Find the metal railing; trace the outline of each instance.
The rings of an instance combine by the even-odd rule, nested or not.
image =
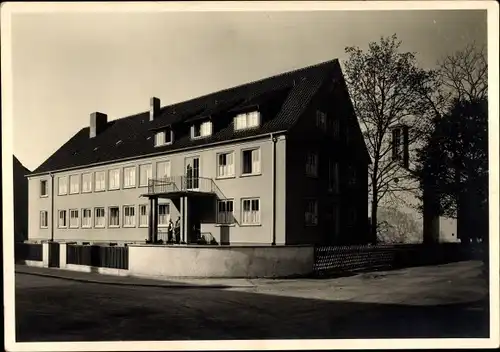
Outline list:
[[[174,193],[177,192],[189,192],[212,193],[216,193],[216,187],[212,178],[184,176],[175,176],[156,179],[148,179],[148,194]]]

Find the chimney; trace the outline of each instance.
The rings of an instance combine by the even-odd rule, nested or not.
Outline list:
[[[156,97],[152,97],[151,99],[150,97],[150,121],[153,121],[157,116],[159,112],[160,108],[160,99]]]
[[[97,112],[95,112],[90,114],[90,133],[89,137],[92,138],[96,137],[96,136],[102,132],[103,132],[106,127],[107,123],[107,115],[103,113]]]

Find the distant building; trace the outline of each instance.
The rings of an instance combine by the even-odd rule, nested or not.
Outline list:
[[[13,158],[13,173],[14,195],[14,231],[15,241],[23,241],[28,239],[28,182],[26,175],[31,172],[25,167],[22,164],[14,155]]]
[[[151,98],[149,111],[111,121],[102,113],[91,113],[90,124],[79,131],[29,176],[29,240],[44,240],[88,242],[139,242],[147,240],[166,239],[165,233],[170,223],[179,221],[181,242],[196,243],[201,237],[222,244],[275,244],[364,243],[370,240],[367,221],[368,171],[369,158],[357,119],[354,113],[338,60],[333,60],[172,105],[161,107],[159,98]]]

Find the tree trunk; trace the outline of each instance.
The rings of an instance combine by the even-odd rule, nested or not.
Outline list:
[[[375,244],[373,245],[377,244],[377,217],[378,199],[377,201],[378,193],[374,186],[373,188],[372,195],[373,197],[371,203],[371,221],[370,232],[371,230],[370,237],[370,243]]]

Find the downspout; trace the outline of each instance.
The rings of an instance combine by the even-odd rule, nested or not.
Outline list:
[[[54,176],[51,172],[50,174],[51,180],[51,242],[55,241],[54,240]]]
[[[276,245],[276,147],[277,137],[271,133],[272,149],[272,246]]]

